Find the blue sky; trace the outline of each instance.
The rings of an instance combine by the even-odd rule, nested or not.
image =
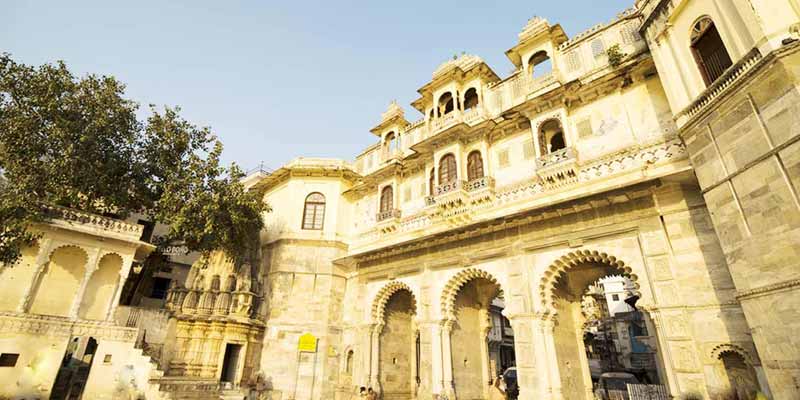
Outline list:
[[[180,105],[186,118],[199,125],[211,126],[225,144],[224,161],[237,163],[247,170],[263,162],[272,169],[297,156],[324,156],[350,159],[376,140],[368,130],[376,124],[389,102],[395,98],[406,110],[407,119],[416,120],[420,115],[408,105],[438,65],[461,51],[481,56],[503,78],[513,68],[503,52],[515,44],[518,33],[530,17],[538,15],[561,24],[570,37],[597,23],[607,21],[632,4],[634,0],[490,1],[256,1],[10,1],[0,2],[0,51],[10,52],[17,60],[31,65],[63,59],[75,73],[112,74],[127,84],[127,96],[143,104]]]

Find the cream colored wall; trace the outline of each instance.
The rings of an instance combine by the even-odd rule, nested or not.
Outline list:
[[[17,398],[47,398],[54,382],[68,343],[68,337],[57,337],[41,335],[13,335],[9,332],[4,332],[3,336],[0,336],[0,353],[16,353],[20,355],[15,368],[0,368],[0,397]]]
[[[93,272],[87,285],[85,294],[81,302],[77,317],[85,319],[104,320],[111,304],[116,289],[120,279],[120,272],[123,265],[123,260],[119,255],[113,254],[109,254],[101,257],[97,271]]]
[[[73,246],[64,246],[55,250],[50,257],[50,261],[45,268],[44,275],[39,286],[35,291],[30,311],[34,314],[61,316],[68,316],[75,296],[82,281],[85,273],[88,257],[83,249]]]
[[[281,238],[323,239],[328,240],[340,240],[349,234],[347,218],[350,214],[347,209],[346,200],[341,195],[347,188],[339,178],[314,177],[299,179],[292,178],[269,190],[264,196],[264,201],[268,203],[275,211],[265,214],[266,235],[266,243]],[[305,200],[308,195],[315,192],[322,193],[325,197],[325,216],[322,230],[302,230],[302,222]]]
[[[22,258],[18,264],[13,266],[4,266],[0,267],[0,293],[4,293],[0,298],[0,310],[7,311],[16,311],[21,302],[36,273],[36,266],[35,262],[39,249],[38,245],[22,248]]]

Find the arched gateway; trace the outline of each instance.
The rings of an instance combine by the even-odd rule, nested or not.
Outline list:
[[[410,287],[404,283],[397,281],[390,283],[380,290],[376,296],[372,306],[372,317],[375,325],[379,350],[376,355],[377,367],[377,379],[383,399],[390,400],[405,400],[415,397],[418,379],[417,340],[418,332],[415,321],[416,311],[416,299]]]
[[[619,259],[601,251],[577,250],[556,259],[543,273],[539,285],[540,308],[549,321],[543,331],[546,357],[551,368],[548,392],[559,394],[564,399],[592,399],[601,377],[606,372],[626,373],[649,383],[658,383],[660,374],[657,370],[655,347],[636,341],[648,336],[644,315],[624,301],[640,297],[638,278],[631,267]],[[619,293],[611,294],[609,280],[619,283]],[[648,370],[637,366],[633,361],[646,363]],[[593,305],[600,311],[594,312],[590,310]]]

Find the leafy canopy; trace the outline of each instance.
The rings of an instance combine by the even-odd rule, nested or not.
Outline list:
[[[44,206],[53,204],[123,218],[133,212],[146,213],[156,221],[172,226],[165,241],[183,241],[190,250],[205,253],[223,250],[238,264],[249,262],[257,249],[260,231],[263,227],[262,213],[270,210],[258,192],[246,190],[241,181],[245,174],[234,164],[226,168],[219,163],[223,145],[209,129],[197,127],[181,117],[179,108],[158,109],[150,105],[151,114],[144,122],[137,119],[138,104],[124,97],[125,86],[113,77],[92,75],[75,77],[62,62],[33,67],[16,62],[7,54],[0,54],[0,263],[10,264],[19,259],[21,248],[37,239],[29,230],[30,225],[48,221]]]

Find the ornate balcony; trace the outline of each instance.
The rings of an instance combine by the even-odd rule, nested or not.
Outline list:
[[[466,191],[471,193],[479,191],[488,189],[493,190],[494,188],[494,179],[487,176],[474,179],[466,183],[465,187]]]
[[[474,209],[489,205],[494,199],[495,191],[494,193],[495,182],[492,177],[486,176],[474,179],[466,183],[465,189],[469,194],[471,206]]]
[[[401,211],[398,209],[389,210],[377,213],[376,218],[377,225],[379,230],[384,233],[389,233],[394,232],[397,228],[401,215]]]
[[[434,196],[427,196],[426,195],[425,200],[426,207],[428,207],[436,205],[436,201]]]
[[[377,213],[376,217],[376,221],[378,222],[382,222],[391,219],[395,219],[400,218],[402,212],[398,209],[391,209],[393,210],[389,210]]]
[[[545,186],[551,189],[554,189],[569,185],[578,181],[577,156],[575,149],[570,146],[536,159],[537,173]]]
[[[483,107],[477,106],[467,110],[465,110],[462,115],[463,122],[471,126],[475,125],[481,122],[485,119],[485,115]]]
[[[454,110],[449,113],[439,117],[435,119],[431,125],[431,134],[435,135],[440,132],[457,124],[462,122],[462,113],[458,110]]]

